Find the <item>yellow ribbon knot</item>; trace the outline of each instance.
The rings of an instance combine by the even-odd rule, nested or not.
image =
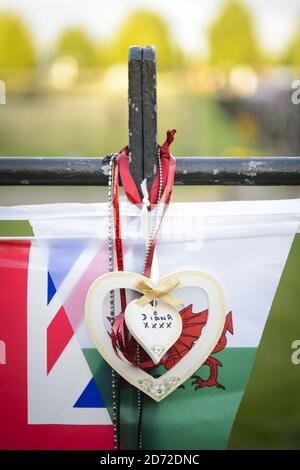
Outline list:
[[[175,276],[171,276],[166,279],[159,281],[159,283],[155,285],[150,280],[142,279],[137,284],[135,288],[144,294],[137,302],[141,306],[145,306],[153,300],[159,298],[163,300],[168,304],[174,306],[184,303],[181,299],[177,298],[169,293],[171,291],[176,287],[177,287],[180,282]]]

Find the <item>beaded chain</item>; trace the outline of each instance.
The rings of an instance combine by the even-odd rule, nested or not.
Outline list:
[[[144,260],[143,271],[144,273],[146,266],[148,257],[151,246],[155,231],[157,218],[159,209],[159,205],[161,200],[163,182],[161,161],[160,152],[160,147],[158,146],[157,158],[158,160],[158,167],[159,183],[157,204],[156,205],[153,219],[153,223],[151,225],[151,232],[147,246]],[[142,421],[143,401],[143,397],[142,393],[139,388],[137,391],[137,402],[138,424],[138,438],[137,446],[138,450],[142,450],[143,446],[142,433]],[[139,365],[140,359],[140,349],[137,343],[137,362]]]
[[[105,158],[109,159],[108,189],[108,245],[109,267],[109,272],[113,272],[115,268],[114,243],[114,223],[113,200],[114,174],[115,159],[119,156],[115,153],[109,155]],[[113,423],[114,445],[114,450],[119,450],[119,411],[119,377],[115,370],[112,367],[112,405]],[[115,320],[115,292],[112,290],[109,297],[110,307],[110,319],[112,328]]]

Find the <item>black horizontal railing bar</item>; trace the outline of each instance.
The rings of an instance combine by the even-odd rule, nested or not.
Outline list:
[[[231,157],[177,157],[177,161],[175,181],[175,185],[241,185],[250,186],[259,185],[263,186],[292,185],[300,185],[300,157],[249,157],[245,158]],[[107,184],[107,174],[108,168],[101,157],[0,157],[0,186],[11,185],[96,185],[103,186]]]

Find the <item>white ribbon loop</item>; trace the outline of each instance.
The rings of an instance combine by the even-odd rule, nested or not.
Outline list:
[[[145,241],[146,250],[148,249],[151,239],[152,229],[151,212],[147,209],[150,205],[148,189],[147,188],[147,179],[144,179],[141,185],[141,189],[143,196],[141,214],[140,212],[141,220],[141,225],[143,237]],[[151,280],[155,283],[160,279],[159,270],[158,258],[155,250],[152,263],[151,272]]]

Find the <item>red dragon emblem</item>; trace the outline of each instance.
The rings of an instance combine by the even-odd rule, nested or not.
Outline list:
[[[180,311],[183,322],[183,327],[181,336],[162,359],[161,363],[167,370],[172,368],[193,346],[194,343],[201,335],[202,330],[207,322],[208,310],[205,310],[198,313],[192,313],[192,304]],[[208,379],[204,380],[199,376],[194,374],[192,377],[194,380],[191,385],[195,385],[195,391],[204,387],[210,387],[214,386],[221,389],[225,389],[225,387],[218,382],[218,368],[224,365],[212,355],[215,354],[224,349],[227,343],[226,335],[228,331],[233,334],[232,312],[229,312],[226,317],[223,331],[217,344],[211,354],[203,364],[209,367],[210,370]]]
[[[159,364],[154,367],[152,362],[147,354],[140,348],[140,359],[144,366],[141,363],[141,367],[149,371],[161,366],[168,370],[170,369],[178,362],[192,349],[194,342],[200,338],[203,329],[206,324],[208,316],[208,309],[197,313],[193,313],[192,308],[192,303],[180,311],[182,318],[183,326],[181,335],[177,341],[163,357]],[[233,329],[232,315],[231,310],[227,315],[222,333],[217,344],[203,365],[209,366],[209,375],[207,379],[204,379],[195,373],[192,377],[193,381],[191,385],[195,385],[195,391],[205,387],[215,387],[221,389],[226,389],[223,385],[218,382],[218,369],[224,365],[213,355],[223,350],[227,343],[227,339],[226,335],[228,331],[233,335]],[[133,337],[129,338],[127,333],[124,339],[123,348],[123,352],[126,353],[126,357],[131,363],[136,363],[136,359],[137,343]],[[127,382],[122,385],[128,388],[129,384]]]

